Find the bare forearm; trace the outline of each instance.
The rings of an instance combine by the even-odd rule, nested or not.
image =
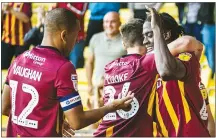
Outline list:
[[[212,123],[208,123],[208,130],[211,137],[215,137],[215,126],[214,122],[210,122]]]
[[[82,122],[80,127],[83,128],[96,122],[103,118],[106,114],[112,111],[112,108],[107,105],[100,108],[96,109],[94,109],[89,111],[85,111],[84,114],[84,116],[82,120],[81,118]]]
[[[94,123],[100,120],[104,116],[108,113],[114,110],[114,106],[109,105],[105,105],[107,106],[104,106],[100,108],[87,111],[83,111],[83,108],[81,107],[77,107],[80,108],[76,113],[77,114],[72,114],[69,112],[65,112],[65,114],[68,120],[68,122],[72,128],[72,129],[77,130],[81,129]]]
[[[177,66],[177,62],[175,58],[171,54],[166,43],[160,30],[159,27],[155,27],[153,30],[154,34],[154,43],[155,55],[155,59],[156,65],[158,72],[161,76],[168,75],[168,76],[174,72],[176,72]]]
[[[195,52],[196,57],[197,57],[199,60],[202,53],[203,47],[203,46],[200,42],[193,37],[191,36],[184,36],[180,37],[172,42],[168,44],[168,47],[172,55],[175,56],[183,52]]]
[[[65,115],[68,120],[68,122],[72,128],[72,129],[77,130],[85,127],[96,122],[101,119],[108,113],[111,112],[113,112],[120,109],[128,109],[129,106],[133,100],[134,96],[134,93],[131,93],[131,90],[127,95],[126,97],[121,97],[121,99],[116,99],[110,103],[100,108],[87,111],[83,111],[83,106],[81,105],[69,110],[64,112]]]
[[[10,13],[16,17],[18,19],[24,22],[25,23],[29,22],[30,19],[29,18],[26,14],[22,12],[18,12],[12,9],[10,12]]]

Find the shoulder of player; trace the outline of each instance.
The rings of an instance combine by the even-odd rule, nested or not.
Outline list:
[[[64,60],[64,63],[63,61],[59,67],[58,72],[60,69],[61,73],[62,73],[62,72],[71,70],[72,72],[76,72],[76,70],[72,62],[68,60]]]
[[[121,58],[122,57],[118,58],[106,64],[104,70],[105,68],[105,71],[112,69],[120,60]]]
[[[22,60],[22,57],[23,59],[26,55],[27,54],[31,51],[29,50],[26,51],[16,57],[13,62],[14,63],[20,60]]]
[[[147,54],[142,56],[139,60],[145,60],[147,62],[154,61],[154,53],[149,53]]]

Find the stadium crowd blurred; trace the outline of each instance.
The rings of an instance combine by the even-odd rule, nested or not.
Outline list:
[[[120,35],[119,27],[131,18],[139,18],[145,20],[147,18],[145,5],[153,7],[160,12],[166,12],[173,16],[179,24],[184,27],[186,34],[193,36],[198,40],[202,42],[205,48],[200,61],[203,82],[206,86],[209,94],[210,103],[214,114],[215,106],[215,42],[215,18],[216,16],[215,3],[2,3],[1,13],[1,54],[2,76],[2,83],[4,83],[7,72],[12,60],[19,55],[30,48],[40,45],[43,37],[43,28],[44,20],[47,11],[56,8],[65,8],[70,10],[76,14],[80,21],[80,26],[81,28],[74,48],[71,52],[69,58],[77,70],[79,80],[78,81],[78,87],[85,109],[97,108],[103,104],[101,100],[103,85],[103,76],[104,66],[113,60],[127,53],[123,48]],[[3,127],[6,127],[6,121],[3,120]]]

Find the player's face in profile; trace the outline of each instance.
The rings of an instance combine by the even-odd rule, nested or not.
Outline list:
[[[147,52],[151,52],[154,48],[154,45],[153,32],[151,28],[151,22],[146,21],[143,25],[143,35],[144,39],[143,43],[146,48],[147,48]]]
[[[111,35],[117,34],[119,32],[119,28],[121,24],[118,16],[112,14],[108,14],[110,15],[105,16],[103,22],[104,32],[105,30],[106,34]]]
[[[69,56],[70,52],[72,51],[77,40],[77,37],[80,30],[80,24],[78,20],[77,19],[77,24],[75,29],[72,30],[74,31],[68,32],[68,34],[66,40],[67,40],[66,45],[66,52],[67,50],[66,56]]]

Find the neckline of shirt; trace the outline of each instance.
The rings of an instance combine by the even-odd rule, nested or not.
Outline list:
[[[62,53],[56,48],[51,46],[47,46],[39,45],[36,47],[49,49],[56,51],[60,54]]]

